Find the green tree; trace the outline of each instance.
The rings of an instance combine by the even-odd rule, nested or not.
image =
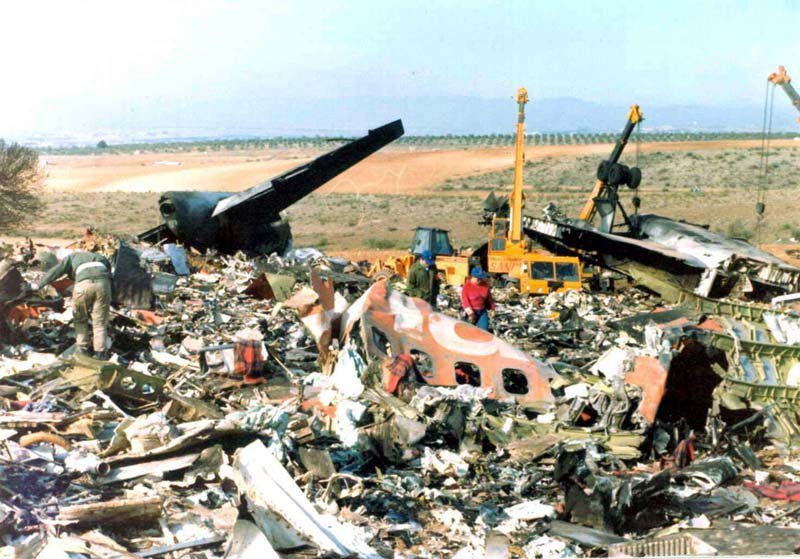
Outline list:
[[[97,149],[106,149],[108,146],[107,142],[105,140],[101,140],[96,144]]]
[[[36,150],[13,143],[9,145],[4,140],[0,139],[0,231],[6,231],[25,222],[30,222],[35,215],[42,209],[42,203],[39,196],[43,177],[39,167],[39,158]]]

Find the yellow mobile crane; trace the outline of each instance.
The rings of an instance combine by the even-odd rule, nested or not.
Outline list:
[[[456,254],[451,244],[446,230],[427,227],[416,228],[409,254],[374,263],[369,275],[392,274],[405,278],[415,258],[427,250],[436,257],[437,268],[443,272],[447,284],[457,286],[463,285],[473,265],[482,263],[489,273],[498,278],[509,278],[518,283],[521,293],[545,294],[555,291],[582,288],[581,264],[578,258],[573,256],[557,256],[544,252],[533,250],[524,235],[522,227],[524,152],[524,106],[528,101],[527,89],[521,87],[517,93],[518,114],[513,188],[508,203],[508,217],[493,215],[489,222],[490,228],[486,259],[479,256],[466,257]]]
[[[579,220],[585,223],[590,229],[610,234],[615,227],[627,227],[631,233],[636,226],[636,217],[628,215],[620,202],[619,187],[625,185],[634,190],[640,186],[642,178],[641,170],[636,166],[630,167],[619,162],[622,154],[634,130],[644,119],[641,111],[638,105],[632,105],[628,114],[625,126],[617,140],[609,157],[601,162],[597,169],[595,185],[579,216]],[[547,247],[553,246],[557,252],[563,250],[572,255],[581,256],[581,250],[569,249],[552,240],[550,227],[554,218],[549,217],[543,221],[526,216],[523,220],[523,231],[533,238],[538,238]],[[600,278],[590,265],[581,269],[581,276],[583,280]],[[641,203],[639,196],[633,195],[633,205],[636,213]],[[618,209],[625,223],[615,224]],[[594,217],[599,215],[599,224],[592,224]],[[562,215],[554,220],[568,218]]]
[[[492,274],[509,276],[519,282],[520,292],[542,294],[569,289],[582,289],[581,264],[577,257],[567,256],[561,257],[540,251],[532,250],[530,243],[523,233],[522,226],[522,210],[524,205],[523,188],[525,129],[525,105],[529,100],[526,88],[520,88],[517,93],[518,115],[516,135],[514,182],[511,194],[508,200],[508,217],[492,217],[487,256],[488,270]]]

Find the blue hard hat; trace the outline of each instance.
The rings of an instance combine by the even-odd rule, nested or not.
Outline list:
[[[480,279],[484,279],[488,277],[488,274],[480,267],[474,267],[471,271],[470,275],[473,277]]]
[[[421,253],[421,258],[426,264],[431,265],[435,263],[435,259],[431,251],[430,250],[426,250]]]

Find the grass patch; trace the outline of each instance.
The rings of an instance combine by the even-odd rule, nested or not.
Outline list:
[[[383,250],[395,248],[396,242],[393,240],[388,239],[368,238],[366,241],[366,246],[369,248],[379,250]]]
[[[643,171],[643,188],[665,186],[681,188],[698,187],[704,189],[754,189],[760,186],[762,180],[759,174],[760,150],[740,149],[735,151],[667,152],[641,153],[638,158],[638,165]],[[598,156],[564,156],[530,160],[524,164],[524,183],[527,189],[537,191],[558,192],[560,188],[573,187],[591,188],[594,182],[597,166],[602,158]],[[797,185],[798,149],[792,147],[772,149],[770,156],[769,189],[793,188]],[[481,174],[461,179],[462,189],[486,191],[510,189],[513,182],[513,165],[503,170]],[[630,166],[637,165],[634,149],[623,156],[621,162]],[[455,186],[450,179],[435,188],[441,191],[455,190]]]

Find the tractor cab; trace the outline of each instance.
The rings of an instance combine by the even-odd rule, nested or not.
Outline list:
[[[435,256],[452,256],[455,252],[450,242],[449,238],[448,231],[443,229],[423,227],[416,227],[410,251],[413,255],[417,256],[421,255],[425,250],[429,251]]]

